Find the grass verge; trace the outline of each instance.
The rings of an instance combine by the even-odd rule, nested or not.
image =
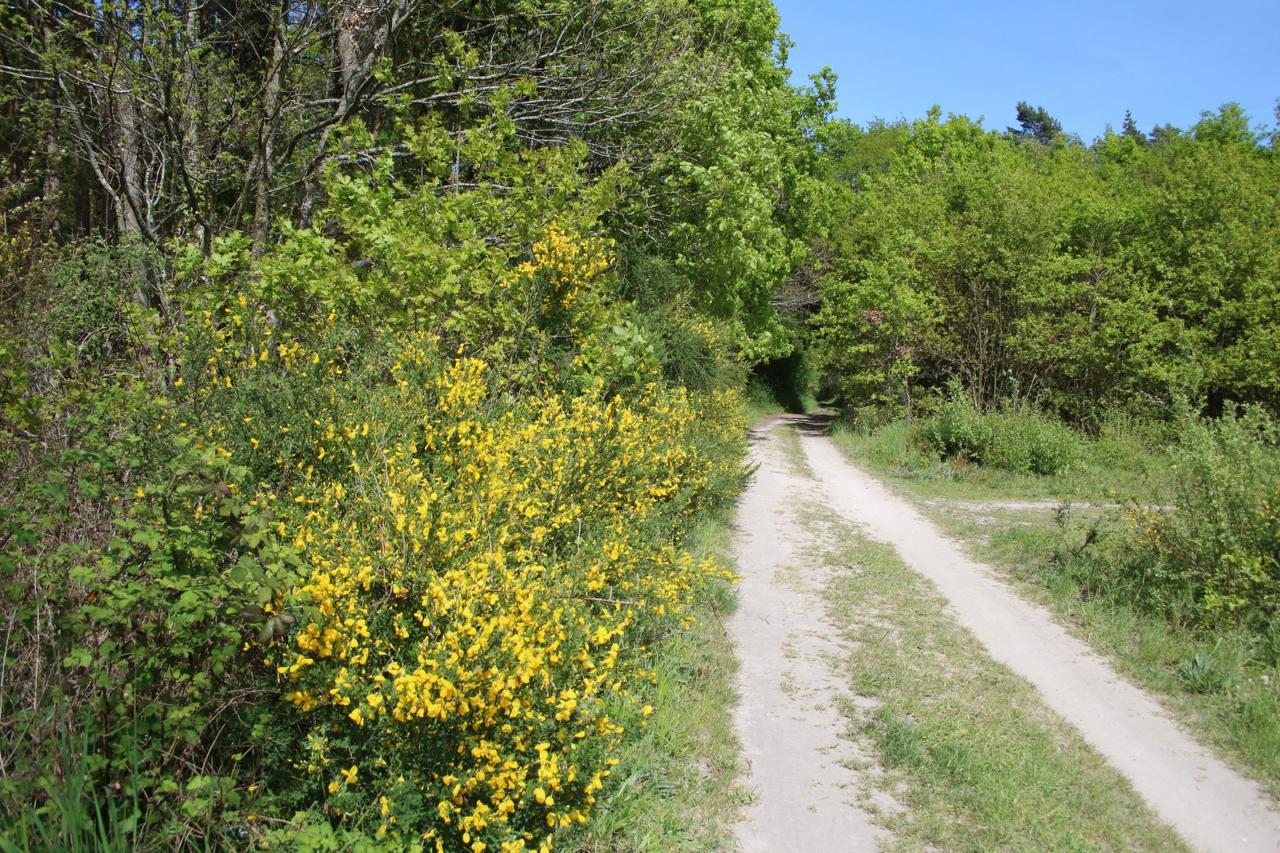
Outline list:
[[[732,849],[733,822],[745,794],[736,783],[740,751],[732,722],[737,662],[723,622],[736,605],[733,591],[727,584],[717,583],[702,596],[692,627],[669,638],[659,653],[651,689],[654,712],[650,718],[625,721],[626,726],[643,726],[643,734],[633,739],[620,757],[607,798],[602,801],[591,822],[560,842],[563,849],[583,853],[666,853],[673,851],[697,852]],[[694,531],[689,548],[696,557],[715,556],[727,561],[730,539],[728,518],[705,521]]]
[[[1066,724],[1042,704],[1031,686],[988,656],[977,641],[945,612],[945,603],[929,584],[904,565],[891,548],[869,541],[836,520],[824,519],[837,541],[825,558],[841,568],[827,593],[831,615],[854,647],[846,668],[855,694],[875,700],[870,709],[847,702],[844,710],[857,734],[871,741],[886,772],[881,781],[906,808],[881,818],[894,835],[895,849],[989,850],[994,849],[1081,850],[1090,849],[1163,850],[1185,849],[1173,832],[1158,821],[1123,779]]]

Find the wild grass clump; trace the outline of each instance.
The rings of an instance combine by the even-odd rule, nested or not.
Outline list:
[[[967,396],[954,391],[933,415],[919,424],[916,431],[917,440],[943,460],[956,459],[1024,474],[1055,475],[1064,471],[1080,458],[1082,439],[1066,425],[1023,404],[1014,403],[990,412],[980,411]]]

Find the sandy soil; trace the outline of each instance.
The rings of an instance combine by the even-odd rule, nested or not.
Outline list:
[[[847,725],[836,705],[845,692],[830,660],[843,656],[838,631],[824,616],[826,608],[821,596],[828,568],[800,556],[808,537],[795,512],[814,496],[814,482],[792,469],[779,442],[765,431],[753,432],[752,461],[760,466],[736,516],[735,550],[740,576],[739,605],[729,626],[740,662],[735,723],[746,761],[745,783],[753,797],[736,829],[739,849],[751,853],[782,851],[860,851],[877,849],[879,830],[857,802],[868,789],[862,774],[868,771],[868,756],[841,735]]]
[[[911,568],[934,583],[949,603],[956,619],[975,635],[992,656],[1028,680],[1054,709],[1130,781],[1139,795],[1194,848],[1209,851],[1280,851],[1280,811],[1261,789],[1196,742],[1149,695],[1121,678],[1107,663],[1055,622],[1047,610],[1022,598],[987,567],[966,558],[960,545],[944,536],[911,505],[847,460],[823,433],[820,420],[788,416],[769,420],[755,430],[753,453],[761,468],[740,509],[737,549],[744,581],[733,633],[741,656],[739,726],[757,797],[738,833],[743,850],[799,850],[870,849],[876,831],[845,795],[843,786],[857,784],[856,774],[839,775],[836,713],[828,702],[839,688],[820,661],[811,655],[789,661],[783,649],[809,646],[806,638],[832,632],[819,601],[780,582],[777,571],[794,560],[794,545],[803,534],[792,513],[802,497],[815,500],[894,548]],[[773,426],[794,422],[814,481],[788,470],[779,438],[768,435]],[[788,695],[782,684],[788,671],[807,695],[802,701]]]

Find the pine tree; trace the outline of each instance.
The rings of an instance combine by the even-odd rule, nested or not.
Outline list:
[[[1013,136],[1028,139],[1033,139],[1044,144],[1050,143],[1063,132],[1061,123],[1049,114],[1045,108],[1041,106],[1033,107],[1024,100],[1017,103],[1017,120],[1019,124],[1019,128],[1008,127],[1008,133]]]
[[[1147,141],[1147,136],[1138,127],[1130,111],[1126,109],[1122,127],[1122,135],[1136,141],[1140,144],[1145,144]]]

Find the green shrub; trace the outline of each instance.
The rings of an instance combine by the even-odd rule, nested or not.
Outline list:
[[[739,369],[722,323],[681,316],[673,305],[651,316],[605,299],[612,277],[606,242],[552,223],[531,246],[497,246],[465,284],[502,297],[456,299],[428,316],[381,284],[364,294],[281,292],[284,261],[273,255],[250,275],[202,273],[161,314],[104,277],[134,255],[96,245],[74,253],[27,295],[23,324],[0,325],[0,388],[0,586],[7,622],[0,736],[0,836],[26,849],[170,849],[191,846],[347,850],[436,839],[449,850],[551,843],[553,834],[590,818],[626,738],[639,734],[658,699],[648,679],[654,650],[682,625],[685,603],[723,572],[682,549],[685,531],[703,512],[723,508],[741,485]],[[274,249],[308,270],[307,246]],[[422,221],[415,212],[381,225],[409,230]],[[479,245],[459,250],[458,265],[473,261]]]
[[[117,368],[109,378],[98,371],[67,375],[60,385],[27,395],[37,414],[26,426],[0,419],[0,440],[9,469],[5,485],[23,484],[0,508],[0,574],[10,634],[1,736],[15,765],[0,781],[0,800],[18,808],[0,808],[0,822],[42,838],[52,833],[73,850],[82,832],[109,833],[131,848],[171,844],[210,821],[226,819],[243,796],[228,779],[250,739],[247,710],[270,679],[247,660],[242,644],[259,629],[254,615],[274,594],[265,577],[281,577],[293,554],[264,533],[268,521],[249,500],[248,470],[231,462],[229,454],[201,444],[194,426],[172,417],[172,402],[156,394],[154,385]],[[16,441],[29,426],[39,430],[40,443]],[[39,803],[36,813],[20,804]]]
[[[986,460],[992,446],[994,436],[991,423],[977,408],[969,398],[953,388],[950,397],[940,405],[936,413],[919,425],[917,434],[920,441],[935,452],[941,459],[960,459],[981,464]]]
[[[999,411],[984,414],[965,396],[953,389],[951,396],[941,404],[936,413],[921,423],[917,431],[918,440],[943,459],[958,459],[1020,473],[1054,475],[1068,469],[1081,455],[1082,438],[1061,422],[1021,405],[1011,405]]]
[[[1082,443],[1080,437],[1066,425],[1050,417],[1024,409],[1004,412],[991,416],[993,440],[988,464],[1018,472],[1042,475],[1055,475],[1067,469],[1079,459]]]
[[[38,306],[40,331],[53,348],[69,347],[80,361],[97,361],[131,355],[131,335],[136,319],[132,315],[139,305],[152,298],[156,281],[162,278],[164,262],[157,249],[140,244],[110,245],[98,240],[90,240],[69,248],[49,270],[46,286],[39,297],[45,304]]]
[[[1137,530],[1137,568],[1147,585],[1147,595],[1163,610],[1207,625],[1240,624],[1263,636],[1271,632],[1280,613],[1280,455],[1276,449],[1280,426],[1260,409],[1233,410],[1214,421],[1183,417],[1179,444],[1174,448],[1175,509],[1167,512],[1139,508],[1132,513]],[[1187,602],[1194,608],[1190,614],[1178,614]]]
[[[695,319],[691,310],[677,305],[658,308],[644,315],[641,325],[645,336],[652,347],[662,374],[669,381],[696,391],[708,391],[725,386],[740,386],[744,380],[745,371],[731,351],[727,337],[717,325],[707,320]]]
[[[691,284],[657,263],[627,279],[650,287],[625,301],[577,148],[500,159],[473,137],[489,166],[475,165],[476,190],[442,192],[438,179],[399,183],[384,162],[380,180],[332,175],[318,229],[293,229],[255,260],[243,235],[215,240],[212,256],[90,243],[48,260],[0,319],[0,578],[6,650],[0,688],[0,851],[18,849],[415,849],[538,849],[595,812],[626,741],[641,734],[661,697],[650,678],[657,649],[684,626],[688,603],[725,572],[686,551],[685,535],[703,512],[721,510],[742,484],[741,374],[730,325],[692,312]]]

